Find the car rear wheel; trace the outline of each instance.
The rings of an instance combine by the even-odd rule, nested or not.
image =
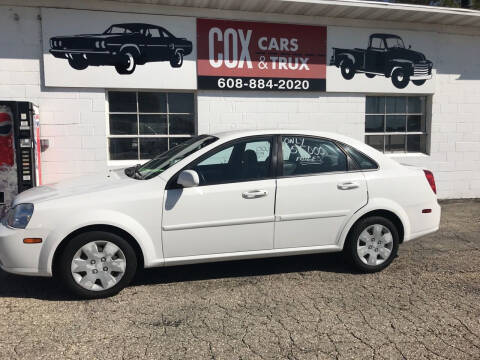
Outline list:
[[[178,68],[182,66],[183,64],[183,55],[182,51],[176,51],[172,56],[170,60],[170,65],[174,68]]]
[[[403,68],[396,68],[392,73],[392,82],[394,86],[400,89],[401,89],[405,88],[408,84],[410,80],[410,77],[408,76]]]
[[[133,52],[128,50],[123,52],[122,53],[122,58],[120,63],[116,65],[115,66],[117,72],[122,75],[127,75],[131,74],[135,71],[136,65],[136,58]]]
[[[73,68],[77,70],[83,70],[87,68],[88,67],[88,63],[86,59],[83,56],[79,55],[71,55],[71,58],[68,59],[69,65]]]
[[[96,231],[82,234],[70,240],[61,253],[56,270],[56,274],[73,294],[82,298],[91,299],[107,297],[117,293],[130,283],[136,271],[137,265],[137,260],[135,252],[128,242],[119,236],[108,232]]]
[[[380,271],[388,266],[393,260],[398,252],[399,242],[399,237],[398,232],[394,224],[389,220],[382,217],[375,216],[361,220],[355,224],[347,239],[347,242],[344,251],[346,256],[349,261],[356,269],[367,273]]]
[[[348,58],[344,60],[343,60],[341,64],[341,73],[343,77],[347,80],[349,80],[353,78],[356,72],[353,62],[349,59]]]
[[[412,82],[414,85],[419,86],[423,85],[426,81],[426,79],[422,79],[424,80],[412,80]]]

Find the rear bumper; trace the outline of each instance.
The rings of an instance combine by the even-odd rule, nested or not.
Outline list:
[[[12,229],[0,224],[0,268],[5,271],[11,273],[23,275],[42,276],[51,276],[50,274],[40,271],[39,266],[39,260],[42,247],[43,244],[24,244],[22,240],[26,237],[44,237],[37,234],[30,233],[29,231],[21,229]]]
[[[422,206],[415,209],[416,216],[414,222],[411,217],[411,233],[403,239],[405,242],[419,238],[435,232],[439,230],[441,215],[441,207],[436,200],[435,203],[431,205],[427,206]],[[422,208],[427,208],[431,209],[431,213],[422,213]]]

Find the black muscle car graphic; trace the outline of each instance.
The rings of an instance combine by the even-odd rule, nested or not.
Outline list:
[[[82,70],[90,66],[110,65],[115,67],[119,74],[130,74],[134,72],[136,65],[142,65],[148,62],[163,61],[169,61],[172,67],[177,68],[182,66],[184,57],[192,52],[192,42],[184,38],[178,38],[162,27],[155,25],[136,23],[114,24],[101,34],[87,34],[68,36],[58,36],[50,38],[50,53],[57,58],[67,59],[71,67],[78,70]]]
[[[348,80],[352,79],[357,72],[361,73],[365,73],[367,77],[372,78],[377,75],[384,76],[391,79],[394,86],[400,89],[405,88],[411,80],[415,85],[420,86],[432,77],[432,62],[426,59],[425,55],[419,52],[411,50],[410,46],[406,49],[402,39],[399,36],[390,34],[372,34],[369,38],[369,44],[367,49],[351,49],[333,48],[333,54],[329,64],[340,68],[342,76]]]

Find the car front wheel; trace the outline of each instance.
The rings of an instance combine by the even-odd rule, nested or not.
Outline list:
[[[88,67],[88,63],[87,60],[80,55],[72,55],[71,58],[68,59],[69,65],[73,68],[77,70],[83,70],[87,68]]]
[[[394,86],[400,89],[401,89],[405,88],[408,84],[410,80],[409,74],[408,76],[403,68],[396,68],[392,73],[392,82]]]
[[[137,260],[135,252],[128,242],[118,235],[106,232],[95,231],[79,235],[68,242],[59,257],[56,274],[73,294],[82,298],[91,299],[107,297],[116,294],[129,284],[135,274],[137,266]]]
[[[412,82],[414,85],[419,86],[423,85],[426,81],[427,80],[424,79],[420,80],[412,80]]]
[[[382,217],[374,216],[362,220],[356,223],[348,237],[345,249],[345,254],[350,263],[357,269],[367,273],[380,271],[388,266],[393,260],[397,253],[399,245],[399,237],[398,232],[394,224],[389,220]]]

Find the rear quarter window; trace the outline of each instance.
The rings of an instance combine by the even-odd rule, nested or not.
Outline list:
[[[356,163],[360,169],[365,170],[369,170],[376,169],[378,168],[378,164],[373,160],[361,152],[357,150],[349,145],[345,144],[342,144],[342,145],[344,149],[347,153]]]

